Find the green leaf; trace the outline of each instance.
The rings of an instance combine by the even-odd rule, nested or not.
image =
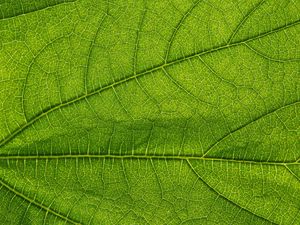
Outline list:
[[[247,1],[215,0],[116,0],[112,1],[96,0],[18,0],[1,0],[0,5],[0,151],[0,224],[8,225],[23,224],[204,224],[300,224],[300,143],[299,138],[300,116],[299,112],[300,38],[300,0],[251,0]]]

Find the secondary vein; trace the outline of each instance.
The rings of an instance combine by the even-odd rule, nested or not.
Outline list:
[[[79,96],[56,105],[52,106],[44,111],[41,112],[32,118],[26,123],[21,126],[17,129],[10,133],[11,134],[4,138],[0,142],[0,148],[9,142],[24,130],[33,125],[36,121],[57,110],[68,106],[79,101],[84,100],[89,97],[100,93],[115,87],[140,77],[144,76],[171,66],[187,60],[193,59],[193,58],[208,54],[232,47],[240,45],[272,34],[289,28],[297,25],[300,23],[300,19],[293,22],[264,33],[248,38],[244,40],[235,42],[231,44],[226,44],[196,53],[173,60],[166,63],[163,63],[159,65],[136,74],[131,75],[123,78],[119,80],[96,89],[88,93],[85,93]]]

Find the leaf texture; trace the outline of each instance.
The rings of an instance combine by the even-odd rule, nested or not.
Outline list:
[[[5,0],[0,3],[0,194],[0,224],[233,224],[300,224],[300,149],[299,134],[300,16],[300,0],[251,0],[247,1],[191,0],[116,0],[112,1],[92,0],[72,0],[13,1]]]

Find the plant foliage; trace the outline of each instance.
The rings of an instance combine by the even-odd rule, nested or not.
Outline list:
[[[300,117],[299,112],[300,38],[300,0],[294,0],[159,0],[17,0],[1,0],[0,8],[0,225],[27,224],[185,224],[287,224],[300,224],[300,145],[299,136]]]

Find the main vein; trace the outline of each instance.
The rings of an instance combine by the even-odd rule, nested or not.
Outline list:
[[[291,165],[298,165],[300,164],[297,160],[293,161],[261,161],[251,160],[231,159],[212,157],[197,156],[189,155],[191,156],[179,155],[129,155],[131,154],[125,155],[103,154],[69,154],[63,155],[64,154],[60,155],[0,155],[0,160],[44,160],[67,159],[79,159],[77,158],[85,159],[83,158],[90,159],[118,159],[123,160],[127,159],[154,160],[198,160],[222,162],[233,163],[257,164],[274,165],[282,166]]]

